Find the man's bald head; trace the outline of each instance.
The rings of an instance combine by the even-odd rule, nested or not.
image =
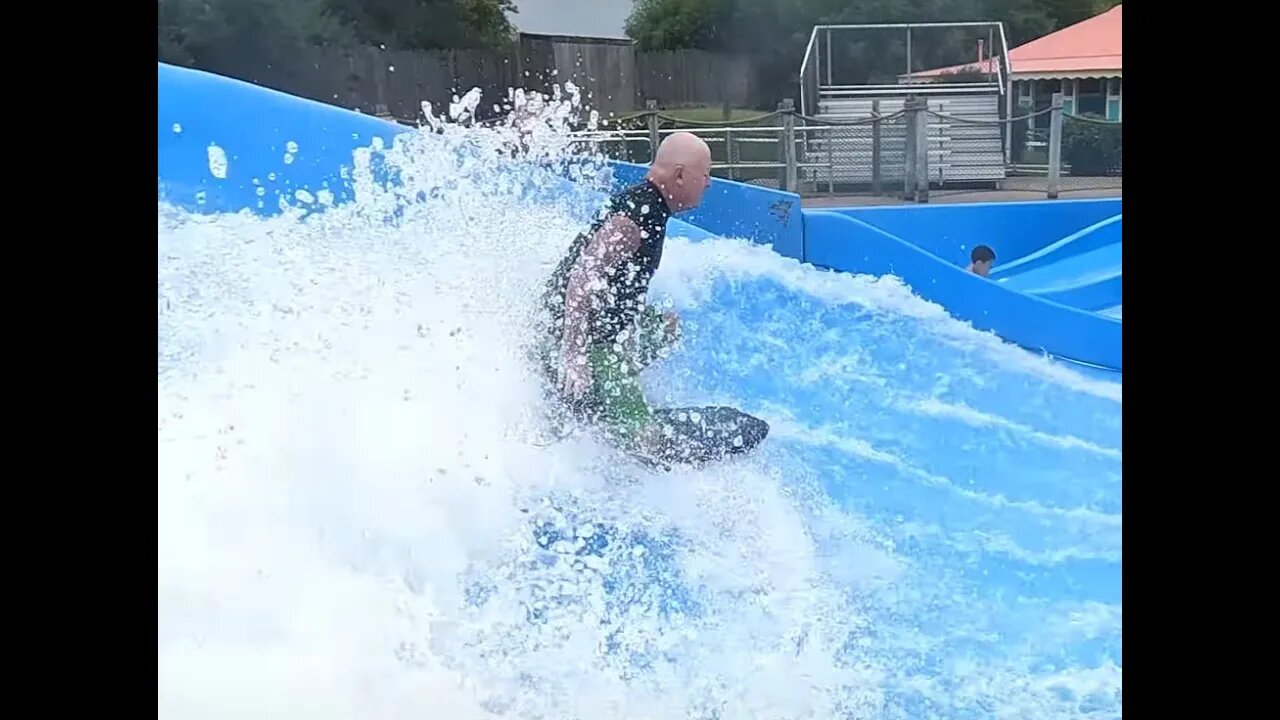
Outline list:
[[[710,182],[711,153],[708,144],[698,136],[688,132],[677,132],[666,137],[659,145],[647,177],[661,189],[673,212],[680,212],[697,206]]]
[[[709,164],[711,156],[710,150],[706,142],[693,133],[687,132],[678,132],[670,135],[661,142],[653,162],[653,166],[673,167],[677,165],[690,165],[696,162],[705,162]]]

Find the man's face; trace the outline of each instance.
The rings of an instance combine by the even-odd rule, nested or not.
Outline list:
[[[678,201],[683,209],[689,209],[699,205],[706,190],[709,186],[711,181],[710,168],[711,164],[709,155],[687,165],[677,166],[676,171],[676,183],[679,193]]]
[[[983,277],[988,277],[992,265],[992,261],[977,261],[973,263],[974,273]]]

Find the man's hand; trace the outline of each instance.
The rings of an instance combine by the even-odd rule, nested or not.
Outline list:
[[[566,347],[561,351],[560,372],[560,385],[562,393],[571,400],[578,400],[584,396],[591,384],[591,373],[585,353],[575,352],[572,348]]]
[[[662,314],[665,321],[664,326],[664,332],[669,340],[673,340],[679,337],[680,333],[679,318],[677,314],[669,311]]]

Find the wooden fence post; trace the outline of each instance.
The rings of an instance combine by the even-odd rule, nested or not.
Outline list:
[[[1060,91],[1051,95],[1051,106],[1048,161],[1047,195],[1048,199],[1056,199],[1059,193],[1063,120],[1063,95]]]
[[[783,190],[790,192],[795,192],[798,185],[798,176],[796,143],[794,101],[788,97],[781,101],[777,110],[783,114],[782,147],[782,158],[785,165],[784,185]]]

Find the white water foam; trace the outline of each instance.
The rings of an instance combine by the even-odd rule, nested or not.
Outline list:
[[[958,349],[979,351],[987,359],[1005,368],[1036,376],[1075,390],[1118,402],[1122,402],[1122,384],[1093,379],[1042,356],[1034,355],[987,332],[977,332],[971,324],[951,317],[941,305],[923,300],[897,278],[890,276],[879,277],[816,269],[793,259],[781,257],[767,247],[739,239],[718,238],[696,243],[677,237],[666,246],[672,262],[654,280],[655,289],[673,296],[680,305],[695,306],[704,301],[713,280],[719,278],[741,281],[762,278],[774,280],[793,290],[834,305],[848,304],[907,317],[926,325],[934,335]]]
[[[162,205],[159,210],[159,693],[161,717],[470,718],[780,718],[899,717],[904,711],[885,695],[892,683],[963,706],[1008,702],[1003,714],[1032,709],[1038,717],[1074,717],[1076,705],[1058,701],[1064,682],[1087,694],[1118,687],[1118,669],[1064,668],[1059,679],[1024,682],[1022,666],[953,668],[955,676],[984,680],[966,691],[894,668],[895,651],[934,642],[912,632],[890,652],[875,647],[871,598],[899,592],[913,563],[867,522],[826,498],[817,470],[769,453],[706,470],[653,477],[585,439],[544,447],[535,440],[540,392],[523,359],[522,332],[539,286],[577,229],[574,196],[557,205],[530,204],[501,152],[519,141],[535,159],[564,154],[563,119],[575,102],[550,100],[535,130],[474,128],[436,121],[386,153],[404,187],[382,190],[373,180],[366,151],[353,163],[357,202],[305,218],[296,210],[270,220],[244,215],[197,216]],[[895,283],[818,272],[733,240],[696,245],[675,240],[658,286],[696,304],[700,277],[765,276],[825,301],[859,303],[938,324],[940,335],[993,348],[991,352],[1080,389],[1118,399],[1118,391],[1034,361],[945,318]],[[450,110],[469,117],[477,100],[469,95]]]

